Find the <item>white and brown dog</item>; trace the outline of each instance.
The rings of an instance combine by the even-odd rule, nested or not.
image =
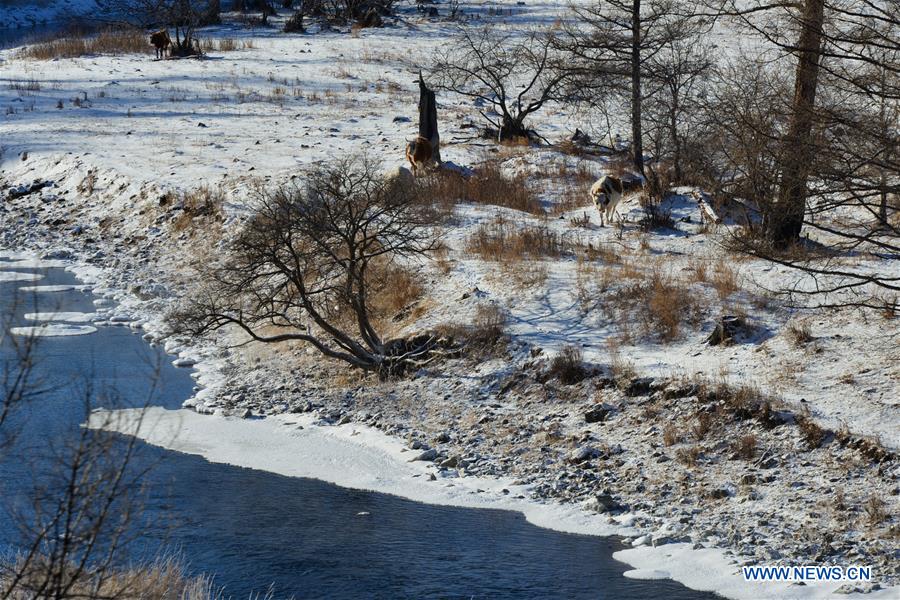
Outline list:
[[[594,204],[600,213],[601,217],[601,226],[611,222],[612,217],[615,213],[617,205],[622,199],[624,192],[624,186],[622,180],[613,176],[607,175],[602,177],[592,185],[590,192],[591,197]]]

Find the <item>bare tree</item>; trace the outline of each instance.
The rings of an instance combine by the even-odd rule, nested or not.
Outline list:
[[[548,35],[535,32],[522,36],[501,32],[491,27],[460,28],[454,41],[441,51],[433,67],[431,80],[436,88],[451,91],[473,99],[478,103],[491,106],[492,112],[481,111],[481,115],[494,127],[499,140],[537,137],[536,132],[525,123],[526,119],[539,110],[548,102],[559,99],[567,73],[559,67],[559,58]]]
[[[886,73],[897,74],[897,61],[889,55],[898,49],[898,16],[891,4],[866,0],[804,0],[798,3],[771,3],[760,0],[741,2],[734,0],[707,0],[715,7],[717,16],[725,16],[760,37],[769,48],[796,62],[793,94],[788,125],[781,135],[781,149],[777,173],[779,180],[777,200],[767,221],[767,233],[771,242],[782,248],[799,241],[809,200],[821,182],[820,173],[815,170],[823,150],[829,152],[827,129],[836,122],[828,116],[831,111],[823,100],[837,88],[848,94],[872,94],[871,88],[854,74],[880,64]],[[778,58],[768,55],[765,60],[772,62]]]
[[[644,174],[644,130],[643,101],[660,88],[659,82],[646,86],[646,78],[660,73],[659,53],[676,42],[695,38],[702,24],[685,15],[684,6],[676,0],[599,0],[594,4],[572,6],[571,10],[575,18],[568,20],[554,38],[554,44],[568,54],[564,69],[570,74],[569,98],[599,108],[608,113],[617,111],[609,108],[609,103],[617,103],[624,107],[630,118],[632,145],[632,161],[635,171]]]
[[[9,326],[16,309],[14,304],[3,317],[0,340],[3,379],[0,400],[0,459],[31,463],[36,476],[30,494],[3,497],[11,506],[9,515],[23,532],[19,553],[10,561],[0,556],[0,598],[121,598],[138,596],[143,584],[139,570],[129,573],[125,571],[124,549],[144,530],[134,517],[140,505],[142,482],[147,469],[137,467],[134,460],[139,444],[136,436],[125,440],[114,434],[79,427],[72,436],[56,437],[39,452],[18,438],[23,420],[16,415],[30,403],[39,402],[50,389],[41,385],[35,368],[38,347],[34,337],[15,334]],[[102,398],[88,384],[81,395],[84,420],[90,418],[99,403],[109,408],[117,404],[117,399],[112,393]],[[111,411],[103,422],[98,421],[93,424],[103,430],[117,414]],[[148,399],[156,389],[152,384]],[[28,457],[22,453],[29,447]]]
[[[100,10],[107,18],[146,28],[161,27],[173,29],[175,34],[173,42],[172,54],[176,56],[186,56],[198,54],[199,50],[194,38],[194,31],[197,27],[219,22],[219,0],[96,0]]]
[[[435,247],[428,210],[417,199],[414,187],[383,179],[379,164],[365,158],[348,158],[305,174],[306,185],[259,191],[257,211],[233,244],[229,255],[217,267],[202,275],[206,285],[190,296],[191,300],[169,319],[176,330],[201,335],[233,324],[254,341],[271,343],[294,340],[308,343],[324,355],[386,378],[434,360],[442,342],[434,335],[417,336],[407,340],[385,340],[377,329],[373,311],[376,295],[392,283],[379,277],[385,263],[421,258]]]

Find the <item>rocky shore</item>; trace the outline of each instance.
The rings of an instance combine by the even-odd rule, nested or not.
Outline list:
[[[145,322],[148,337],[186,355],[185,367],[197,359],[205,391],[188,403],[199,412],[246,417],[290,413],[314,413],[322,424],[356,422],[372,426],[408,442],[410,460],[428,461],[435,481],[473,475],[514,477],[535,499],[579,504],[586,510],[615,515],[630,514],[629,523],[644,534],[625,541],[634,546],[687,542],[697,547],[727,548],[736,565],[872,565],[876,582],[841,586],[846,594],[900,585],[899,465],[893,452],[848,430],[830,431],[816,426],[802,411],[786,408],[749,385],[735,388],[716,381],[643,377],[626,367],[613,368],[588,365],[579,382],[565,384],[553,376],[543,349],[506,337],[479,356],[453,359],[400,381],[384,382],[347,373],[341,365],[327,363],[301,346],[226,348],[219,342],[167,338],[159,320],[186,289],[184,266],[195,257],[196,248],[216,245],[199,233],[219,226],[198,219],[195,230],[174,230],[185,209],[174,202],[160,202],[161,192],[148,185],[92,196],[78,190],[87,169],[69,166],[69,176],[51,180],[0,182],[0,248],[68,259],[96,269],[95,291],[118,301],[124,311]],[[92,171],[92,185],[112,190],[116,174]]]

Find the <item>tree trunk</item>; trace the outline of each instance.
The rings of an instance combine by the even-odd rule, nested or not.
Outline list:
[[[631,107],[633,162],[635,170],[642,175],[644,174],[642,134],[641,65],[641,0],[633,0],[632,25],[631,68],[631,76],[632,98]]]
[[[440,138],[438,129],[438,125],[435,92],[427,87],[420,72],[419,75],[419,81],[420,97],[418,106],[419,110],[419,136],[428,139],[432,146],[432,159],[436,164],[441,164],[440,149]]]
[[[812,142],[816,93],[823,32],[824,0],[805,0],[798,46],[800,51],[796,73],[792,115],[781,158],[781,181],[776,208],[769,213],[768,231],[770,239],[779,247],[785,247],[799,239],[805,210],[810,164],[813,157]]]

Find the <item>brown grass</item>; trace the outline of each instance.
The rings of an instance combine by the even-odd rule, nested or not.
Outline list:
[[[174,231],[178,232],[190,229],[196,222],[210,220],[221,222],[223,218],[222,209],[224,197],[220,189],[205,186],[201,186],[192,190],[180,191],[175,194],[175,203],[181,205],[182,211],[175,219],[172,226]]]
[[[450,323],[442,325],[437,328],[438,332],[445,336],[464,341],[469,350],[477,356],[483,355],[498,348],[498,344],[504,339],[505,326],[508,319],[506,312],[500,307],[494,304],[480,304],[476,308],[471,324],[467,325],[454,324]]]
[[[828,432],[817,424],[808,416],[803,415],[797,417],[797,423],[800,430],[801,437],[805,442],[810,450],[818,448],[826,438]]]
[[[678,461],[689,467],[695,466],[699,458],[702,453],[702,449],[697,445],[684,448],[679,448],[675,454]]]
[[[77,37],[67,37],[38,43],[26,46],[17,53],[17,58],[24,58],[36,60],[51,60],[59,58],[71,58],[89,55],[104,54],[119,54],[134,53],[149,54],[152,50],[149,40],[149,36],[141,30],[126,29],[106,31],[93,36]]]
[[[724,260],[720,260],[716,264],[709,280],[720,299],[725,299],[740,289],[737,273]]]
[[[466,243],[466,250],[486,260],[504,262],[521,260],[527,257],[536,258],[559,258],[567,251],[567,245],[560,235],[542,225],[519,227],[501,217],[489,223],[481,225],[471,234]]]
[[[373,312],[384,317],[391,317],[396,321],[400,321],[416,315],[412,314],[412,305],[418,301],[424,294],[424,289],[417,275],[414,271],[395,265],[388,265],[375,270],[370,276],[375,278],[383,284],[378,287],[378,292],[372,296]]]
[[[210,577],[203,575],[192,577],[188,576],[184,565],[180,560],[170,558],[158,560],[146,566],[130,568],[109,574],[100,584],[99,590],[95,589],[95,581],[87,576],[76,577],[65,598],[139,598],[143,600],[225,600],[224,589],[217,589]],[[47,578],[46,567],[42,564],[30,564],[26,570],[26,575],[9,596],[13,600],[22,600],[34,598],[33,588],[40,585]],[[15,572],[23,568],[18,564],[0,569],[3,572]],[[0,576],[0,591],[6,592],[8,584]],[[64,576],[64,582],[68,582],[72,575]]]
[[[665,342],[671,341],[680,337],[683,324],[695,324],[700,322],[699,307],[694,294],[678,280],[657,268],[653,268],[650,273],[630,282],[611,293],[605,307],[618,314],[620,324],[628,321],[637,322],[643,329],[644,334]]]
[[[580,382],[588,376],[588,372],[583,363],[583,356],[580,348],[572,345],[566,345],[561,350],[551,361],[546,375],[548,379],[555,379],[565,385],[571,385]]]
[[[757,444],[757,439],[755,435],[751,434],[748,434],[743,436],[735,443],[734,450],[737,456],[745,460],[752,460],[756,454]]]
[[[679,433],[677,429],[672,423],[667,424],[662,433],[663,437],[663,442],[666,447],[669,447],[677,443],[679,439]]]
[[[474,174],[467,178],[457,173],[439,170],[433,172],[421,182],[423,196],[435,203],[451,206],[461,202],[501,206],[539,215],[544,214],[533,186],[529,186],[523,178],[509,177],[503,174],[498,161],[488,161],[475,169]]]
[[[701,412],[697,414],[695,419],[690,428],[692,434],[696,440],[701,441],[705,438],[710,431],[713,423],[713,419],[711,413]]]
[[[869,524],[874,525],[879,525],[885,522],[887,519],[886,503],[879,496],[871,495],[864,504],[863,508],[867,517]]]
[[[813,337],[808,322],[793,321],[787,325],[786,334],[788,339],[793,345],[798,347],[806,345],[814,339]]]

